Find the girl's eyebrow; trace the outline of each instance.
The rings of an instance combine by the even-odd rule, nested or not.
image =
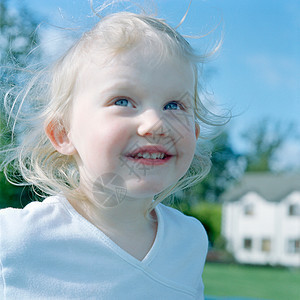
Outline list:
[[[140,88],[136,85],[132,84],[132,83],[130,80],[126,79],[119,79],[114,82],[111,82],[106,85],[103,89],[101,89],[103,93],[109,92],[121,90],[130,91],[138,91],[139,89]]]
[[[108,87],[100,91],[100,94],[104,96],[109,98],[121,96],[125,97],[136,98],[142,98],[142,92],[140,91],[134,90],[130,87],[128,86],[124,86],[115,85]]]
[[[173,100],[179,100],[186,103],[192,104],[193,102],[193,98],[194,98],[191,92],[187,91],[179,93],[177,93],[181,95],[175,99]]]
[[[125,79],[126,80],[116,80],[118,81],[108,83],[103,90],[104,92],[117,89],[127,89],[132,86],[131,85],[129,81]]]
[[[137,97],[142,97],[146,92],[140,86],[135,84],[130,80],[127,78],[119,78],[108,82],[102,89],[101,85],[99,85],[100,87],[99,92],[102,94],[106,94],[111,95],[120,93],[124,95],[114,95],[117,96],[130,96],[125,94],[129,93]],[[166,101],[179,100],[188,104],[191,105],[193,104],[193,94],[188,90],[179,90],[179,88],[176,92],[175,88],[168,96],[166,93]]]

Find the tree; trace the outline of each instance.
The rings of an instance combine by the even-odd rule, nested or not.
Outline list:
[[[10,8],[7,0],[2,0],[0,4],[0,74],[1,78],[0,87],[0,148],[2,148],[8,144],[11,133],[5,121],[6,114],[3,105],[3,100],[5,92],[11,87],[17,85],[20,75],[19,70],[25,67],[28,59],[28,55],[36,43],[38,38],[34,33],[37,26],[30,13],[24,8],[18,10]],[[9,206],[18,207],[22,207],[30,201],[30,192],[28,188],[14,186],[7,181],[2,170],[0,173],[0,208]]]
[[[240,161],[241,156],[234,149],[231,144],[228,133],[225,131],[212,142],[214,146],[211,159],[212,163],[211,171],[205,179],[194,186],[185,190],[182,192],[175,195],[175,202],[174,206],[184,211],[187,211],[200,202],[205,202],[218,203],[221,195],[229,185],[243,174],[243,168]]]
[[[38,38],[35,34],[35,30],[37,26],[36,22],[33,18],[31,13],[24,7],[17,9],[16,7],[10,8],[7,0],[2,0],[0,4],[0,26],[1,40],[0,47],[1,59],[1,66],[5,60],[9,59],[15,62],[19,66],[25,67],[28,55],[32,49],[36,44]]]
[[[243,169],[240,163],[241,155],[236,152],[233,147],[230,141],[228,133],[225,130],[221,135],[214,140],[214,147],[212,155],[212,167],[210,172],[206,179],[198,187],[197,191],[197,195],[202,199],[211,202],[219,202],[220,196],[230,184],[242,175]]]
[[[2,170],[0,173],[0,209],[10,206],[11,207],[21,208],[31,201],[31,190],[27,187],[28,188],[13,185],[8,181],[6,179],[5,175]],[[7,127],[4,119],[0,112],[0,144],[2,148],[7,144],[10,138],[11,132]]]
[[[282,146],[285,142],[294,132],[292,123],[288,123],[285,125],[279,122],[272,122],[267,119],[265,119],[252,128],[246,131],[243,135],[243,137],[246,142],[248,146],[248,150],[244,156],[246,160],[246,172],[268,172],[273,171],[273,164],[275,156],[277,152]]]

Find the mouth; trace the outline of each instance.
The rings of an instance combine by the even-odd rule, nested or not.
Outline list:
[[[126,155],[127,158],[135,162],[140,163],[146,165],[161,165],[167,163],[173,156],[175,156],[170,153],[163,147],[159,145],[155,146],[147,146],[141,147]]]

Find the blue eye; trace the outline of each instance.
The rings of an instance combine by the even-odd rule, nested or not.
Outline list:
[[[182,110],[180,109],[184,110],[184,106],[180,103],[175,101],[173,101],[167,104],[166,105],[164,108],[164,110]]]
[[[125,98],[120,98],[118,99],[113,103],[117,106],[122,106],[126,107],[128,106],[133,107],[129,100]]]

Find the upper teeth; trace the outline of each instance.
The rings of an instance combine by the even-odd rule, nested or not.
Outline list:
[[[165,157],[165,154],[163,153],[138,153],[136,156],[139,158],[144,158],[149,159],[149,158],[153,159],[157,159],[157,158],[161,159]]]

